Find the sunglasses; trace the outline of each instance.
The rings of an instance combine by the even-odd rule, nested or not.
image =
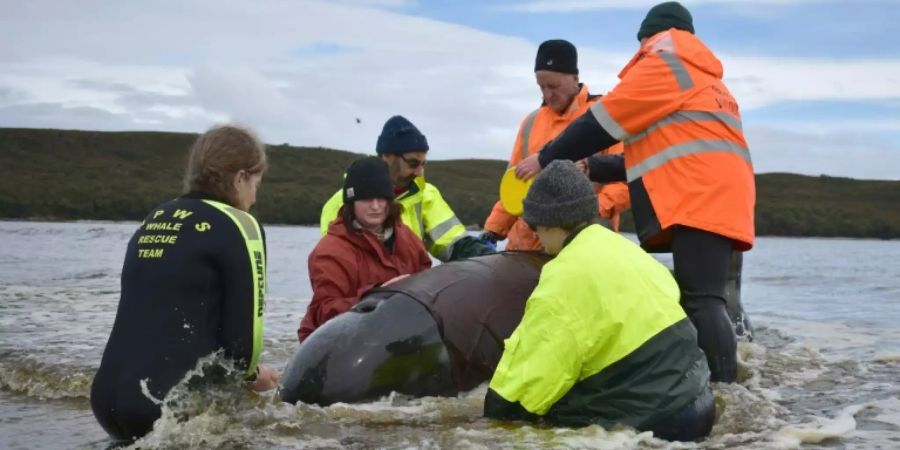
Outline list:
[[[427,161],[414,158],[407,158],[402,155],[398,154],[397,156],[405,162],[412,169],[416,169],[420,167],[424,167]]]

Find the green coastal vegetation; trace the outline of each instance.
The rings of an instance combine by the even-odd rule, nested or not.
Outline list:
[[[0,128],[0,162],[6,175],[0,178],[0,218],[39,220],[141,220],[152,206],[180,194],[187,152],[196,134],[154,132],[110,132]],[[807,176],[785,173],[757,174],[756,228],[759,235],[844,237],[900,239],[900,181],[861,180],[826,176]],[[295,147],[286,145],[269,145],[270,168],[265,177],[254,212],[265,224],[318,224],[320,207],[341,186],[343,170],[360,154],[322,148]],[[440,189],[463,223],[476,227],[483,223],[497,199],[497,184],[507,164],[504,160],[467,160],[428,161],[427,179]],[[632,229],[631,214],[627,214],[622,224],[627,231]]]

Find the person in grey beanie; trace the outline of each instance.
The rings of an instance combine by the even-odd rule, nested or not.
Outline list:
[[[593,222],[598,215],[598,206],[596,193],[586,176],[569,161],[555,161],[553,170],[548,171],[536,180],[523,201],[525,222],[533,229],[542,228],[548,239],[541,238],[546,253],[554,255],[560,251],[566,238],[575,235],[574,231],[579,230]]]
[[[752,339],[752,328],[740,302],[741,254],[753,248],[755,237],[756,186],[750,146],[744,136],[740,106],[724,81],[725,68],[713,52],[696,34],[692,14],[679,2],[667,1],[650,8],[638,31],[639,49],[619,73],[620,82],[537,153],[516,164],[516,177],[527,181],[554,159],[587,160],[584,165],[592,181],[600,183],[627,181],[635,230],[643,248],[652,252],[671,252],[675,275],[681,289],[681,304],[697,329],[699,344],[707,357],[714,382],[736,383],[738,371],[737,339]],[[595,155],[600,150],[622,143],[625,147],[623,155]]]
[[[692,442],[708,435],[715,419],[715,403],[709,384],[710,372],[703,352],[698,348],[696,330],[679,304],[679,288],[669,271],[637,245],[618,234],[592,222],[599,212],[596,197],[588,178],[570,161],[559,160],[551,162],[535,179],[524,200],[524,218],[544,243],[545,251],[555,257],[543,266],[539,282],[527,301],[522,321],[504,344],[504,352],[491,381],[484,403],[484,416],[495,419],[543,421],[553,425],[572,426],[600,425],[606,428],[622,425],[653,432],[657,438]]]

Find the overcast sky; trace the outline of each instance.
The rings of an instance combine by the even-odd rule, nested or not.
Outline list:
[[[533,59],[538,44],[548,38],[567,38],[578,47],[581,78],[597,94],[613,88],[617,74],[637,48],[636,31],[645,13],[656,1],[630,0],[438,1],[371,0],[315,1],[82,1],[0,0],[0,126],[106,130],[151,130],[201,132],[215,123],[236,120],[255,128],[266,142],[372,152],[383,122],[394,113],[406,116],[428,136],[432,159],[479,158],[508,159],[521,118],[541,104],[533,74]],[[892,36],[900,23],[900,0],[868,1],[756,0],[700,0],[683,2],[693,13],[696,32],[724,63],[726,82],[741,106],[756,172],[791,172],[875,179],[900,179],[900,47]]]

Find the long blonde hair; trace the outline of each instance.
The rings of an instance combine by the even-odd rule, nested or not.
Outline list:
[[[212,195],[226,201],[234,207],[236,194],[233,184],[234,176],[241,170],[254,174],[265,172],[267,168],[267,160],[264,146],[251,129],[236,125],[220,125],[212,128],[200,135],[191,148],[184,180],[185,192],[197,191]]]

